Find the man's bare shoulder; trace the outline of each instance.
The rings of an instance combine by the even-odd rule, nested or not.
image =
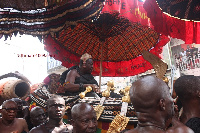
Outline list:
[[[76,69],[73,69],[68,72],[69,75],[73,74],[77,74],[78,73]]]
[[[166,133],[194,133],[194,131],[186,126],[180,126],[178,127],[172,127],[167,130]]]
[[[42,129],[41,125],[38,126],[33,128],[28,132],[31,133],[44,133],[43,129]]]
[[[143,130],[139,129],[136,128],[136,129],[129,130],[124,133],[166,133],[164,131],[158,130],[145,130],[141,129]]]
[[[22,125],[22,126],[26,126],[27,124],[25,119],[21,118],[15,118],[16,123]]]
[[[67,74],[66,78],[67,80],[67,77],[75,77],[79,76],[79,75],[76,69],[74,69],[70,70]]]
[[[132,129],[125,132],[126,133],[139,133],[134,129]]]
[[[16,118],[15,117],[16,121],[21,122],[26,122],[26,120],[22,118]]]

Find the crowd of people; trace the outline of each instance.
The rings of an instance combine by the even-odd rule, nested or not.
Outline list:
[[[81,58],[79,66],[76,66],[64,72],[61,78],[57,75],[52,76],[52,75],[45,79],[43,84],[35,92],[29,102],[23,103],[24,101],[18,98],[9,99],[3,102],[0,111],[1,115],[0,122],[0,133],[23,133],[27,132],[34,133],[96,133],[98,123],[96,113],[93,107],[87,103],[77,103],[72,105],[70,111],[69,123],[66,124],[63,119],[66,112],[66,99],[63,98],[63,95],[70,95],[75,96],[84,91],[87,86],[92,86],[93,91],[88,94],[89,97],[101,97],[98,89],[98,85],[94,78],[91,74],[93,66],[92,57],[88,54],[84,54]],[[200,78],[192,75],[183,75],[175,81],[174,88],[176,95],[175,100],[171,96],[169,86],[162,80],[154,76],[146,76],[134,82],[131,87],[129,92],[132,105],[136,113],[138,121],[137,126],[133,129],[126,129],[120,132],[131,133],[200,133]],[[40,96],[46,98],[46,102],[40,102],[40,100],[33,100]],[[56,84],[58,79],[62,86]],[[27,104],[28,105],[23,107],[23,104]],[[34,107],[32,106],[35,101]],[[182,104],[177,104],[178,102]]]

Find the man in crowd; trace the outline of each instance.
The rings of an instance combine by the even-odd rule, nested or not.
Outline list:
[[[133,83],[133,84],[130,90],[130,95],[131,101],[136,112],[138,119],[138,124],[136,128],[132,130],[127,131],[126,133],[165,133],[166,129],[169,125],[173,115],[174,115],[174,105],[173,100],[169,92],[169,88],[165,82],[153,76],[147,76]],[[177,126],[172,129],[171,127],[171,130],[175,133],[192,133],[192,130],[183,125],[175,125]],[[172,124],[176,124],[175,122]]]
[[[0,132],[3,133],[18,133],[27,132],[29,131],[28,128],[27,124],[25,120],[21,118],[16,118],[18,107],[16,103],[14,101],[10,100],[5,100],[7,101],[4,101],[2,105],[2,109],[0,110],[2,115],[2,118],[0,118]]]
[[[190,128],[196,133],[200,133],[200,81],[198,77],[191,75],[184,75],[177,79],[174,85],[174,87],[176,94],[181,102],[182,103],[183,111],[180,117],[180,121]]]
[[[72,120],[73,129],[73,133],[96,133],[97,129],[97,119],[96,114],[93,108],[89,104],[85,103],[79,103],[75,105],[74,105],[71,110],[72,119],[71,122]]]
[[[17,115],[16,117],[19,118],[23,118],[27,120],[30,114],[28,107],[27,107],[23,109],[23,101],[21,99],[17,98],[12,98],[11,100],[15,102],[17,105],[18,106]]]
[[[49,132],[56,133],[72,133],[72,126],[67,124],[63,123],[63,117],[65,113],[65,100],[61,97],[57,95],[55,95],[53,96],[47,100],[47,106],[48,110],[47,110],[49,118],[49,119],[46,123],[42,124],[37,127],[33,128],[30,132],[31,133],[51,133]]]
[[[45,123],[47,119],[46,113],[44,111],[41,107],[37,106],[33,108],[32,107],[30,114],[31,122],[34,128],[35,127],[36,127],[40,125],[41,124]]]
[[[98,89],[98,84],[96,80],[94,78],[91,73],[92,73],[93,69],[93,63],[92,56],[86,53],[85,55],[84,53],[80,59],[80,61],[79,66],[74,66],[70,68],[66,71],[62,73],[60,81],[63,86],[64,87],[59,88],[58,93],[62,93],[65,92],[65,95],[73,96],[77,95],[81,92],[84,91],[87,86],[91,86],[93,88],[93,92],[88,93],[86,96],[95,97],[97,96],[94,92],[97,92],[99,88]]]
[[[32,126],[30,120],[30,112],[28,108],[28,106],[25,108],[23,108],[23,101],[21,99],[17,98],[12,98],[11,100],[15,102],[17,104],[18,108],[16,118],[21,118],[25,119],[28,126],[28,129],[31,130]]]

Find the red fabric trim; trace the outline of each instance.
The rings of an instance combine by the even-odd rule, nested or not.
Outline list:
[[[146,0],[143,6],[144,8],[147,12],[147,16],[150,18],[151,22],[154,26],[154,30],[165,35],[168,35],[173,38],[176,38],[184,40],[186,44],[189,44],[194,43],[199,44],[200,42],[200,25],[199,27],[200,22],[188,21],[183,20],[170,16],[169,15],[162,12],[159,7],[155,0]]]

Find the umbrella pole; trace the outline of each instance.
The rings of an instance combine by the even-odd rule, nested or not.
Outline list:
[[[101,82],[102,72],[102,68],[103,54],[103,47],[104,41],[101,41],[101,55],[100,66],[100,70],[99,83],[99,88],[101,91]]]

